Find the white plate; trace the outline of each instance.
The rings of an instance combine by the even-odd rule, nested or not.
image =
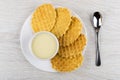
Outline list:
[[[51,72],[57,72],[57,71],[53,69],[51,64],[50,60],[46,60],[44,61],[39,59],[34,56],[33,57],[29,50],[29,42],[33,35],[34,35],[31,28],[31,19],[32,15],[30,15],[26,20],[22,28],[20,36],[20,40],[21,48],[23,52],[23,54],[25,57],[32,65],[41,70]],[[86,38],[87,36],[86,30],[84,25],[83,23],[83,28],[82,33],[86,35]],[[81,20],[81,19],[77,14],[72,11],[72,15],[73,15],[77,17]],[[84,50],[85,52],[85,49]]]

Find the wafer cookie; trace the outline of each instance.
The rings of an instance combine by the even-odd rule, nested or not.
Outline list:
[[[82,24],[80,20],[76,17],[72,17],[71,20],[72,18],[71,24],[67,32],[61,37],[59,39],[60,46],[65,46],[63,47],[68,46],[76,40],[79,36],[82,30]]]
[[[66,8],[56,8],[56,16],[57,14],[56,22],[51,32],[55,34],[57,37],[58,38],[62,36],[64,34],[66,34],[64,33],[68,30],[71,20],[71,16],[70,11]]]
[[[58,55],[57,55],[51,60],[52,66],[53,68],[59,72],[69,72],[74,70],[81,66],[82,62],[83,62],[83,58],[82,54],[81,54],[77,56],[72,58],[64,58]]]
[[[82,52],[86,44],[86,38],[84,34],[80,34],[80,35],[76,41],[68,46],[64,47],[60,46],[58,53],[60,56],[65,57],[71,57],[77,55],[81,54],[79,53]]]
[[[55,23],[56,16],[56,12],[54,7],[50,4],[44,4],[40,6],[35,10],[35,12],[33,14],[32,19],[32,23],[31,21],[33,31],[35,32],[44,31],[50,31],[53,27]]]

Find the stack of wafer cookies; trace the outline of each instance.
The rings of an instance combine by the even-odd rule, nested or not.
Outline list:
[[[60,72],[69,72],[74,70],[81,66],[81,65],[83,61],[83,57],[82,52],[86,44],[86,38],[84,34],[80,34],[78,38],[73,43],[68,46],[62,47],[64,46],[60,46],[60,48],[57,55],[51,60],[51,61],[53,68]]]
[[[59,42],[59,50],[56,56],[53,58],[51,60],[52,67],[56,70],[60,72],[69,72],[74,70],[81,66],[81,65],[83,61],[83,57],[82,53],[86,44],[87,40],[86,41],[86,37],[82,32],[82,30],[83,26],[81,20],[79,18],[72,15],[69,9],[61,7],[55,8],[50,4],[43,4],[37,8],[33,14],[31,23],[32,29],[34,33],[42,31],[49,31],[53,33],[58,38]]]

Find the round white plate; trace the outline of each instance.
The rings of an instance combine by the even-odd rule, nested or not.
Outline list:
[[[29,42],[33,35],[34,35],[32,30],[31,27],[31,21],[32,13],[26,20],[22,28],[20,36],[20,40],[21,48],[23,52],[23,54],[25,57],[32,65],[41,70],[51,72],[57,72],[57,71],[53,69],[51,64],[50,60],[45,60],[47,61],[41,60],[39,59],[34,56],[32,56],[31,52],[30,54],[29,46]],[[87,36],[86,30],[84,25],[83,23],[83,28],[82,33],[86,35],[86,38]],[[77,14],[72,11],[72,15],[76,16],[77,17],[81,20],[81,19]],[[85,49],[84,50],[85,52]]]

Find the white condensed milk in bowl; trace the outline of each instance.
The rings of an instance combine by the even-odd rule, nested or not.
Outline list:
[[[32,54],[38,58],[43,60],[47,60],[53,58],[57,53],[59,48],[59,44],[58,40],[55,35],[50,32],[45,31],[41,31],[41,32],[36,33],[32,38],[30,42],[30,43],[29,47]]]

